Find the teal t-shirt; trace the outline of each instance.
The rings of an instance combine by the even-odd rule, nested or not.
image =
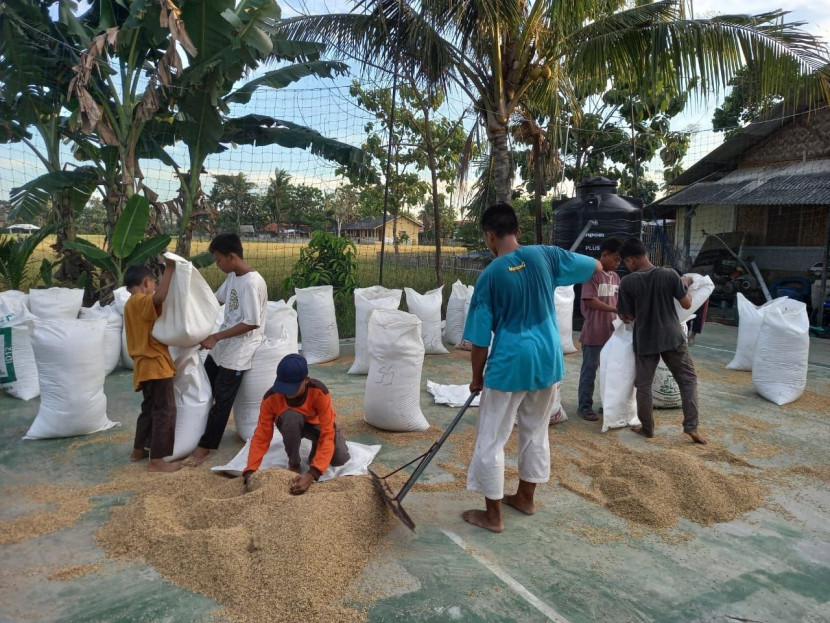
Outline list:
[[[554,246],[521,246],[513,252],[495,259],[479,276],[470,305],[463,338],[480,347],[490,347],[492,331],[492,349],[487,361],[484,383],[485,387],[506,392],[533,391],[546,388],[560,381],[564,375],[564,359],[554,307],[554,291],[556,287],[585,282],[594,274],[596,262],[593,258],[568,252]]]

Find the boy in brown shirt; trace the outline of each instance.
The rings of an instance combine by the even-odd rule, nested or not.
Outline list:
[[[165,271],[158,288],[153,274],[145,265],[131,265],[125,272],[124,283],[131,296],[124,307],[124,320],[128,351],[134,362],[134,391],[142,390],[144,397],[136,426],[136,433],[133,451],[130,456],[130,461],[136,461],[149,457],[148,472],[173,472],[181,468],[181,463],[167,463],[163,458],[172,454],[174,445],[176,418],[173,380],[176,370],[167,346],[152,337],[153,326],[161,311],[161,305],[167,295],[175,264],[172,260],[165,259]],[[149,444],[149,455],[146,449]]]

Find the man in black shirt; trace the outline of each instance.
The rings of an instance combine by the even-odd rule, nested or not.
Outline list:
[[[695,443],[707,443],[698,433],[698,397],[696,371],[674,305],[676,299],[685,310],[691,308],[691,298],[686,292],[690,281],[670,269],[655,267],[649,260],[643,243],[634,237],[624,242],[619,253],[630,273],[621,280],[617,308],[618,316],[626,323],[634,322],[634,347],[636,366],[635,384],[638,413],[641,424],[631,429],[650,439],[654,434],[654,424],[652,398],[652,384],[657,366],[661,358],[674,376],[680,391],[684,416],[682,429]]]

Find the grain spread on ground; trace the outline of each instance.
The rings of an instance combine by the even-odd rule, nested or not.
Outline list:
[[[125,507],[114,509],[112,519],[98,531],[97,540],[111,556],[145,559],[173,583],[204,594],[224,604],[228,618],[239,621],[297,621],[302,620],[361,621],[362,614],[340,603],[348,588],[374,554],[386,532],[396,524],[378,498],[369,478],[356,477],[342,478],[315,485],[303,496],[291,496],[288,486],[295,473],[274,469],[256,473],[250,493],[243,493],[242,479],[227,479],[203,470],[185,470],[160,478],[131,497]]]
[[[28,514],[0,523],[0,545],[6,545],[20,542],[57,531],[62,528],[74,525],[83,514],[91,510],[92,505],[84,491],[80,489],[52,484],[40,484],[24,490],[26,496],[32,501],[49,505],[48,509]],[[13,489],[5,490],[9,494]]]
[[[47,576],[50,581],[66,581],[83,577],[95,572],[100,568],[102,563],[98,562],[84,565],[75,565],[61,568],[53,571]]]
[[[612,438],[603,443],[587,439],[582,441],[580,456],[571,462],[573,467],[558,475],[563,487],[606,507],[614,513],[639,524],[656,528],[669,528],[675,526],[680,516],[704,525],[731,520],[750,510],[760,507],[764,503],[765,491],[750,475],[725,473],[711,467],[692,451],[668,448],[637,450]],[[573,468],[590,479],[590,484],[572,476]]]

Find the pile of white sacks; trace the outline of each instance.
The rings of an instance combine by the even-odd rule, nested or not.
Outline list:
[[[13,396],[27,401],[41,394],[41,409],[26,438],[61,437],[92,433],[116,425],[107,418],[103,379],[119,367],[130,369],[134,366],[127,350],[123,313],[130,295],[123,286],[115,291],[112,305],[82,308],[83,291],[61,288],[0,294],[0,340],[6,356],[0,364],[0,386]],[[378,428],[395,431],[420,431],[430,427],[419,405],[423,362],[425,354],[449,354],[444,342],[463,349],[463,331],[474,288],[457,281],[452,287],[445,323],[441,317],[443,287],[422,294],[405,287],[406,303],[409,313],[399,310],[404,291],[375,286],[355,290],[356,319],[355,360],[348,373],[366,375],[365,420]],[[223,312],[208,284],[187,260],[168,254],[177,264],[170,290],[152,335],[169,346],[177,371],[174,381],[177,410],[176,444],[171,460],[184,457],[195,448],[203,432],[213,398],[203,363],[209,352],[199,350],[199,342],[222,326]],[[285,355],[299,351],[302,336],[302,352],[310,365],[338,359],[340,348],[332,286],[296,288],[296,295],[287,301],[269,302],[263,340],[243,381],[233,407],[234,421],[239,436],[246,441],[253,437],[263,396],[273,383],[277,366]],[[565,353],[575,351],[570,327],[574,299],[572,287],[557,289],[555,303]],[[557,404],[552,413],[563,421]]]
[[[801,397],[806,386],[809,354],[809,317],[804,303],[785,297],[777,298],[757,307],[739,293],[737,297],[739,320],[737,347],[734,358],[726,367],[732,370],[751,371],[754,388],[764,398],[778,405],[790,403]]]
[[[355,361],[347,373],[367,375],[364,397],[364,418],[367,423],[379,429],[402,432],[425,430],[430,427],[420,408],[420,396],[423,362],[426,354],[448,354],[444,341],[457,348],[470,348],[463,343],[463,332],[474,288],[458,281],[452,286],[443,331],[441,322],[442,287],[421,294],[410,288],[402,290],[375,286],[355,290]],[[430,383],[438,403],[456,404],[439,396],[441,391],[458,390],[466,395],[466,389],[459,386],[440,386]],[[557,418],[555,423],[566,420],[557,403],[552,413]],[[404,292],[409,313],[399,310]],[[571,307],[565,313],[571,318],[573,294],[571,289]],[[306,338],[303,338],[303,352],[306,353]],[[573,344],[569,327],[568,340]],[[326,326],[322,319],[316,324]]]
[[[26,434],[25,439],[37,439],[87,434],[108,429],[117,424],[107,418],[107,401],[103,391],[105,376],[116,367],[120,356],[121,318],[117,313],[98,309],[82,311],[83,289],[51,288],[25,294],[14,291],[0,293],[0,335],[4,355],[0,364],[0,385],[9,395],[22,400],[30,400],[40,396],[40,405],[37,416]]]

